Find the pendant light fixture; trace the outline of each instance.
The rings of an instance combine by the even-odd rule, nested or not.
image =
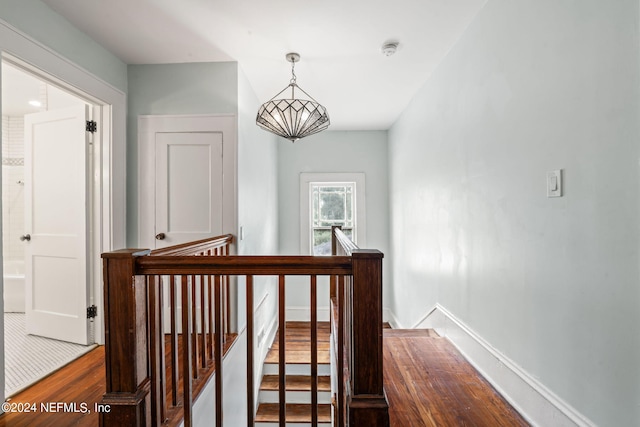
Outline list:
[[[255,121],[258,126],[268,131],[288,139],[294,142],[299,139],[326,130],[330,124],[329,117],[325,107],[320,104],[297,85],[295,71],[295,63],[300,60],[300,55],[296,53],[287,53],[286,58],[292,65],[292,76],[289,85],[260,107]],[[275,99],[289,89],[291,87],[291,97]],[[309,99],[296,98],[295,93],[296,89]]]

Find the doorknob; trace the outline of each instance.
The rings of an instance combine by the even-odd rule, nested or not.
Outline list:
[[[158,240],[163,240],[165,239],[165,235],[164,233],[160,233],[155,236],[155,238]]]
[[[20,236],[20,240],[23,241],[30,241],[31,239],[31,238],[30,234],[28,234]]]

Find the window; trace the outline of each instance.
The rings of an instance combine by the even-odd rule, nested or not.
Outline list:
[[[346,235],[353,239],[353,231],[355,227],[355,220],[353,199],[355,187],[355,183],[351,182],[343,183],[310,183],[310,190],[312,194],[311,218],[312,216],[311,233],[312,255],[331,255],[331,226],[341,226]]]
[[[331,255],[331,226],[342,226],[343,231],[360,246],[364,245],[364,174],[356,173],[332,174],[334,173],[318,174],[301,173],[301,252],[316,255]]]

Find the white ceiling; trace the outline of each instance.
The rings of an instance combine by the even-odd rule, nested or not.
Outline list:
[[[59,109],[74,106],[85,102],[62,89],[56,87],[35,77],[27,72],[10,65],[4,60],[1,67],[2,77],[1,93],[2,111],[2,116],[18,117],[28,114],[53,109]],[[35,106],[30,104],[31,101],[41,101],[41,106]]]
[[[2,67],[2,114],[9,116],[21,116],[25,114],[41,111],[38,107],[30,105],[29,101],[41,101],[41,83],[33,77],[10,66],[3,62]]]
[[[302,61],[296,65],[297,83],[307,92],[328,109],[334,130],[388,129],[461,35],[487,0],[350,0],[297,1],[279,0],[43,0],[47,4],[128,64],[178,63],[189,62],[238,61],[261,102],[265,102],[285,87],[290,79],[290,64],[284,59],[287,52],[299,52]],[[394,56],[386,57],[381,53],[382,43],[392,40],[400,41],[399,50]]]

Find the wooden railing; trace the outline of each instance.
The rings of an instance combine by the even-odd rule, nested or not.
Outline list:
[[[124,250],[103,254],[105,310],[105,341],[106,393],[103,397],[100,415],[100,424],[106,426],[151,425],[174,424],[184,417],[185,425],[190,425],[193,398],[203,387],[215,368],[215,360],[222,360],[222,351],[230,336],[229,283],[228,276],[195,275],[184,269],[169,269],[157,274],[141,274],[140,270],[149,260],[183,258],[220,259],[229,255],[229,249],[234,237],[230,235],[155,250]],[[168,298],[168,310],[164,310],[164,297]],[[168,317],[170,325],[167,329],[163,323]]]
[[[229,324],[227,296],[229,276],[244,276],[246,289],[247,336],[247,425],[254,424],[254,331],[253,306],[254,276],[278,276],[280,426],[284,426],[286,417],[285,334],[285,296],[286,276],[309,276],[311,327],[312,425],[317,425],[317,280],[319,276],[331,277],[331,296],[335,314],[332,319],[335,339],[339,342],[336,360],[345,376],[338,381],[340,390],[336,400],[336,426],[389,426],[388,409],[382,382],[382,252],[357,249],[339,230],[334,232],[333,250],[342,254],[329,257],[297,256],[229,256],[231,235],[155,251],[123,250],[104,254],[105,328],[107,391],[101,403],[110,409],[100,414],[101,426],[148,426],[175,425],[183,417],[185,426],[192,425],[192,403],[198,387],[206,378],[199,373],[211,372],[215,361],[215,427],[223,426],[223,386],[222,359],[225,331]],[[163,281],[172,297],[179,288],[182,301],[172,300],[168,314],[163,311]],[[166,372],[165,352],[171,353],[180,339],[182,343],[181,358],[170,356],[169,376]],[[162,325],[162,319],[168,315],[172,320],[168,343]],[[180,317],[173,309],[179,305],[183,309]],[[195,315],[199,303],[200,316]]]
[[[388,406],[383,386],[382,321],[382,261],[383,255],[380,251],[360,249],[341,231],[340,227],[332,227],[332,256],[349,256],[352,260],[352,274],[344,276],[333,276],[330,283],[331,315],[332,338],[335,350],[334,361],[338,375],[338,386],[334,416],[337,426],[389,426]]]

